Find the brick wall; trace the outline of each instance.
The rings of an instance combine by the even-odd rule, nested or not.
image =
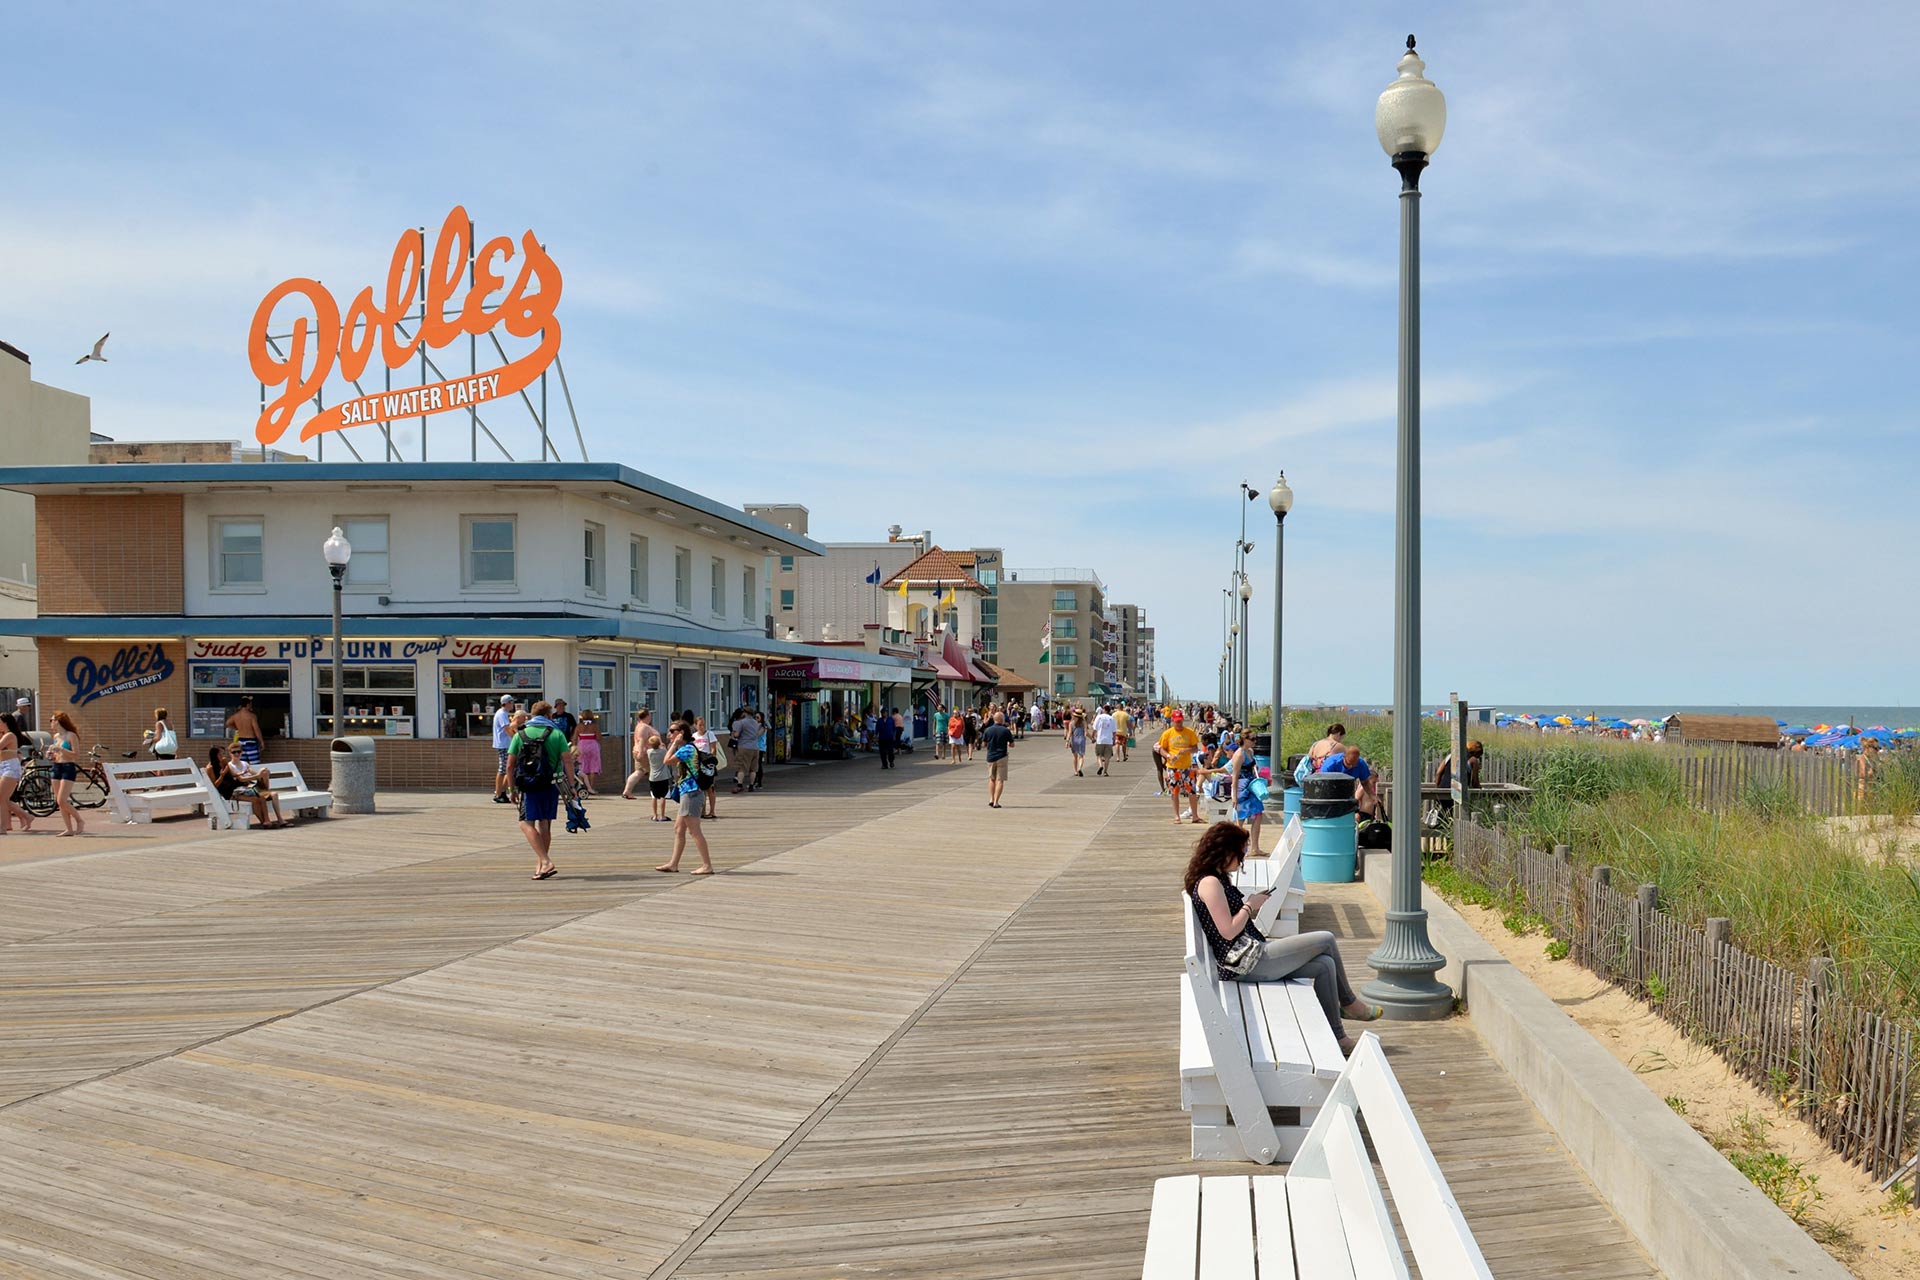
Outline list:
[[[143,614],[178,615],[184,611],[184,561],[183,496],[178,494],[50,495],[37,498],[39,603],[41,614]]]
[[[162,669],[153,656],[153,642],[124,643],[113,641],[77,643],[69,640],[47,639],[39,640],[38,728],[53,730],[52,714],[64,709],[76,722],[82,747],[103,744],[108,759],[118,759],[118,753],[138,746],[143,732],[152,725],[152,711],[166,707],[177,734],[186,723],[189,695],[185,647],[177,641],[159,642],[160,656],[174,668],[168,678],[120,693],[105,694],[81,705],[74,705],[73,674],[85,675],[84,667],[112,668],[119,653],[130,650],[130,664],[146,664],[149,672]],[[134,666],[123,661],[122,670],[131,672]]]
[[[496,754],[486,741],[446,740],[376,739],[376,789],[490,790],[496,770]],[[264,744],[264,759],[269,762],[290,761],[296,764],[309,784],[324,791],[331,775],[330,752],[331,739],[300,739],[274,738]],[[183,752],[190,752],[196,761],[204,764],[209,748],[221,741],[193,739],[183,742]],[[603,771],[599,786],[604,791],[609,784],[617,790],[621,780]]]

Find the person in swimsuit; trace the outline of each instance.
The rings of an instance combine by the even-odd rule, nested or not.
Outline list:
[[[53,794],[64,829],[58,835],[67,837],[84,834],[86,826],[71,798],[72,788],[78,777],[78,730],[68,713],[62,711],[54,713],[53,720],[57,730],[48,750],[53,782]]]
[[[32,815],[12,799],[21,781],[23,772],[20,755],[20,745],[24,738],[24,732],[14,713],[0,713],[0,835],[8,834],[17,816],[23,833],[32,829]]]
[[[288,826],[271,792],[265,770],[252,771],[223,747],[215,746],[208,751],[207,777],[224,800],[245,799],[251,803],[254,823],[266,829]]]
[[[258,720],[252,709],[252,697],[243,695],[239,700],[239,707],[226,719],[225,726],[233,736],[236,748],[241,759],[250,766],[259,764],[262,758],[262,745],[264,736]]]

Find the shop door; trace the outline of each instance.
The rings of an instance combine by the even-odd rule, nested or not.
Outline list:
[[[691,710],[698,714],[706,702],[705,675],[704,668],[699,666],[676,666],[672,670],[671,704],[668,710],[670,715],[675,715],[684,710]]]

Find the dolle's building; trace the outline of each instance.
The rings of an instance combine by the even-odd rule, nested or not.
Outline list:
[[[41,720],[65,706],[81,726],[83,741],[117,751],[136,747],[155,707],[167,707],[186,751],[205,752],[242,696],[249,696],[269,736],[266,755],[318,770],[335,731],[330,580],[320,545],[337,524],[354,548],[345,578],[344,732],[377,736],[380,782],[400,786],[470,785],[491,779],[490,719],[502,693],[526,702],[561,697],[600,720],[607,775],[625,771],[632,714],[693,708],[716,722],[740,704],[769,707],[779,738],[794,705],[769,695],[769,667],[843,656],[843,651],[773,638],[767,592],[774,557],[820,555],[818,545],[777,525],[626,467],[607,463],[324,463],[84,465],[0,468],[0,488],[34,497],[39,538],[39,617],[0,620],[0,631],[38,642]],[[878,667],[911,668],[911,660],[880,654],[861,659]]]

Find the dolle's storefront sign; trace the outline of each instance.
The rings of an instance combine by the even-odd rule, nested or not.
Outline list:
[[[122,648],[103,664],[83,655],[75,655],[66,666],[66,678],[72,689],[69,701],[73,706],[82,706],[100,698],[164,681],[173,675],[176,667],[159,642],[148,645],[130,645]]]
[[[320,393],[333,373],[350,382],[362,377],[377,348],[386,368],[402,369],[423,352],[443,349],[463,335],[484,335],[498,325],[517,338],[541,338],[535,349],[489,372],[345,400],[313,415],[301,428],[300,440],[347,427],[472,407],[517,393],[532,384],[557,356],[562,333],[554,315],[563,288],[560,272],[530,229],[521,237],[521,262],[510,284],[503,273],[515,250],[511,237],[497,236],[472,253],[473,236],[467,210],[456,205],[442,225],[429,255],[423,233],[408,231],[399,236],[381,297],[368,285],[344,309],[317,280],[296,276],[267,293],[252,319],[248,350],[252,370],[265,389],[280,389],[267,399],[256,423],[256,438],[265,446],[280,440],[299,410]],[[296,294],[310,313],[295,317],[284,355],[270,338],[275,308]],[[491,308],[487,300],[504,287],[505,291]],[[457,309],[452,304],[463,286],[467,289]],[[423,274],[425,317],[419,315]],[[465,284],[471,256],[473,283]]]

